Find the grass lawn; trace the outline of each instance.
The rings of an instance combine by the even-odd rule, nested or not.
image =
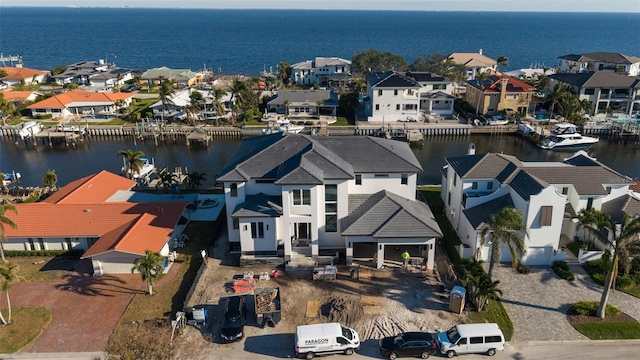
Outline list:
[[[640,339],[640,323],[636,322],[592,322],[590,323],[586,323],[572,324],[575,329],[592,340],[628,339]]]
[[[497,323],[502,331],[506,341],[510,341],[513,335],[514,327],[504,307],[501,302],[491,300],[485,308],[484,312],[480,313],[474,312],[469,312],[468,317],[468,321],[472,323]]]
[[[8,257],[7,260],[10,263],[18,266],[19,281],[46,281],[59,280],[63,278],[67,275],[71,274],[74,265],[79,259],[72,259],[59,256],[33,256],[35,257],[27,256],[25,257]]]
[[[4,326],[0,326],[0,353],[14,353],[26,346],[36,339],[51,320],[51,313],[45,307],[20,307],[16,308],[12,308],[11,324]],[[8,308],[0,308],[5,320],[8,313]]]
[[[337,116],[336,121],[336,122],[329,125],[330,126],[344,126],[355,125],[355,120],[353,119],[348,119],[345,117],[341,116]]]

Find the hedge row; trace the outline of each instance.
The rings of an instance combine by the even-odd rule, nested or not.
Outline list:
[[[57,256],[80,257],[84,253],[82,250],[5,250],[4,253],[6,257],[34,257],[53,256]]]
[[[574,313],[580,315],[595,316],[600,303],[596,301],[582,301],[572,304],[569,310]],[[617,307],[610,304],[606,304],[605,316],[612,316],[616,315],[620,312],[620,308]]]

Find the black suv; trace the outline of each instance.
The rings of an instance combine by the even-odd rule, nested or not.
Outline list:
[[[401,333],[393,337],[387,337],[380,340],[380,351],[382,355],[392,360],[398,357],[420,357],[424,359],[435,353],[437,348],[432,336],[430,333],[416,332],[408,332],[404,333]]]
[[[246,305],[242,296],[233,296],[227,298],[225,305],[224,321],[221,330],[221,339],[222,343],[227,343],[241,340],[244,334],[243,333],[246,315]]]

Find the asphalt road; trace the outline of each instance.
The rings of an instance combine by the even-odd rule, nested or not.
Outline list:
[[[535,360],[550,359],[569,360],[574,359],[605,360],[614,359],[618,360],[637,359],[640,352],[640,340],[621,341],[615,340],[613,341],[575,341],[553,342],[519,342],[507,344],[504,352],[500,352],[491,359],[500,360],[512,359],[519,360]],[[244,360],[249,358],[254,359],[283,359],[290,358],[292,354],[292,349],[279,347],[275,343],[256,351],[245,351],[241,352],[219,349],[209,355],[206,359],[213,360]],[[0,360],[45,359],[54,360],[95,360],[100,353],[70,353],[40,354],[28,353],[29,354],[4,355],[0,354]],[[378,351],[376,342],[371,340],[364,343],[361,350],[356,354],[348,357],[343,355],[333,355],[317,358],[331,360],[346,360],[383,359]],[[486,355],[473,355],[461,355],[460,360],[468,360],[489,359]],[[440,355],[433,355],[432,359],[445,358]]]

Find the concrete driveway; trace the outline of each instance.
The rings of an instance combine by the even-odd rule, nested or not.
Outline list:
[[[586,340],[587,338],[572,327],[566,320],[566,314],[571,304],[582,300],[593,301],[600,301],[603,287],[594,282],[574,259],[568,259],[569,265],[577,279],[572,282],[559,278],[549,266],[532,266],[530,274],[524,275],[512,270],[509,264],[495,265],[493,279],[501,281],[499,287],[503,292],[502,301],[515,327],[513,341],[555,341]],[[609,299],[610,304],[620,307],[622,311],[640,321],[640,299],[619,291],[611,292]]]

